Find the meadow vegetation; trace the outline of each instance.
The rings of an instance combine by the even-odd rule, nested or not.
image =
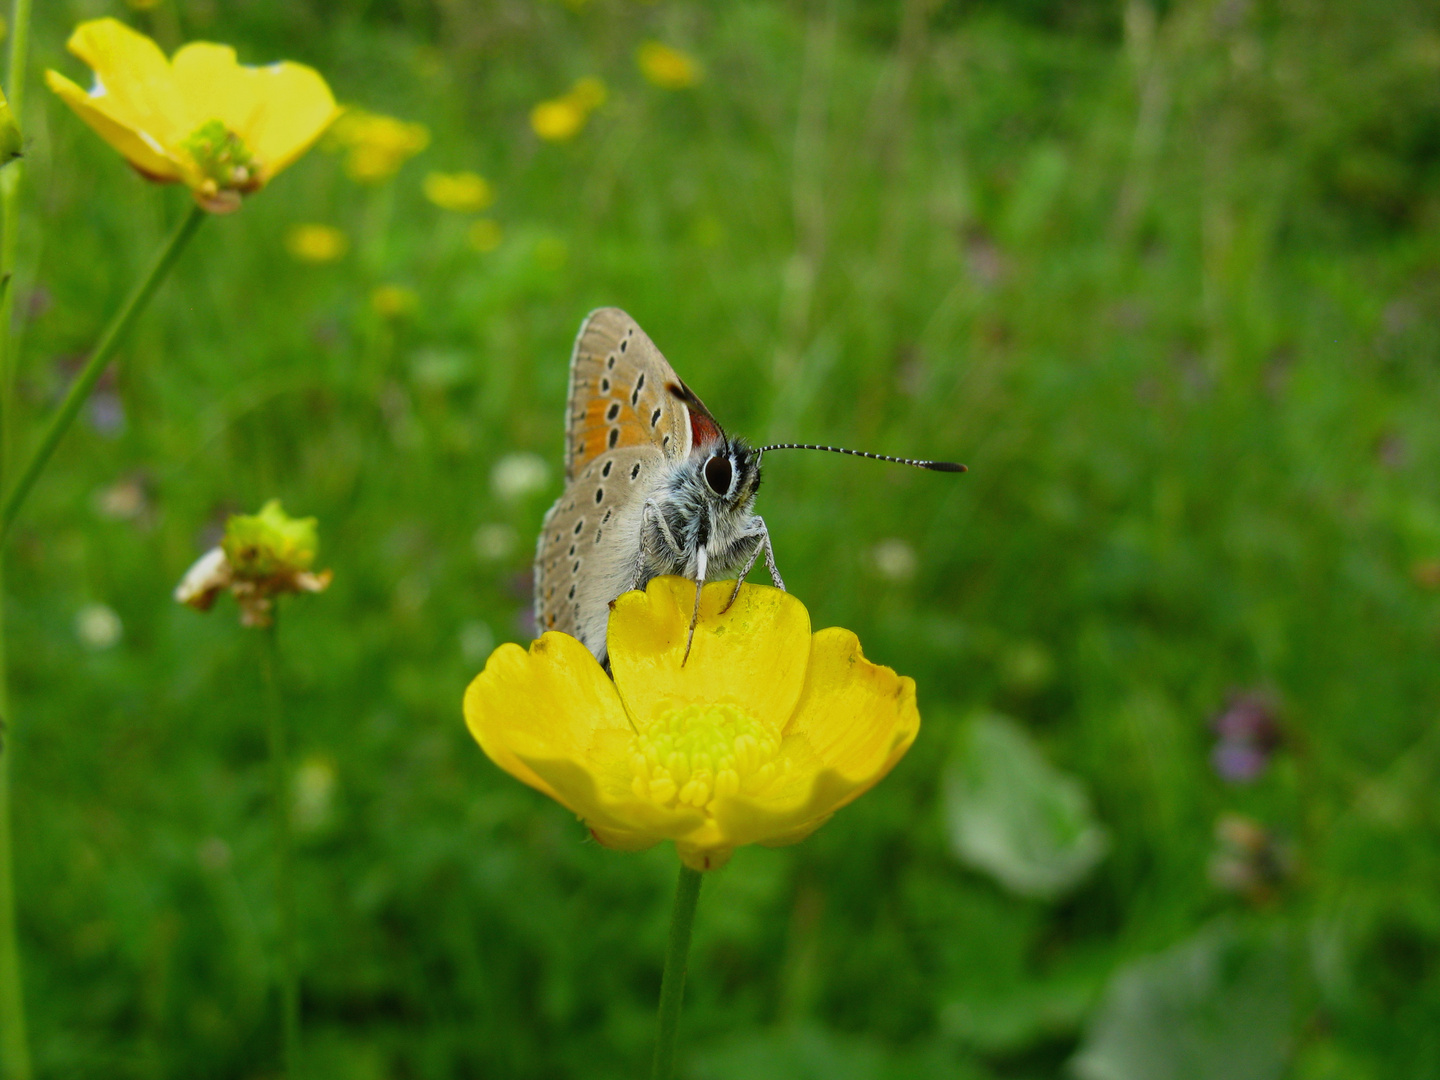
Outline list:
[[[342,127],[234,215],[208,220],[132,334],[9,537],[4,581],[21,957],[38,1076],[251,1079],[273,1074],[279,1053],[271,970],[274,927],[259,643],[224,606],[206,617],[173,602],[171,590],[232,514],[280,497],[291,514],[317,517],[327,593],[281,604],[279,631],[293,756],[304,1017],[310,1075],[348,1079],[634,1077],[651,1043],[675,854],[606,852],[563,810],[491,766],[463,726],[460,695],[496,643],[530,639],[529,564],[541,515],[559,490],[566,365],[579,320],[603,304],[630,310],[724,425],[745,435],[967,461],[958,478],[803,452],[767,454],[760,502],[786,583],[820,625],[853,628],[870,658],[916,678],[923,722],[917,743],[888,779],[797,848],[740,850],[701,895],[683,1024],[681,1074],[699,1080],[1403,1078],[1440,1074],[1440,202],[1440,21],[1422,0],[1075,0],[727,0],[251,0],[65,1],[35,11],[16,301],[20,345],[9,458],[30,444],[104,324],[189,203],[184,192],[146,184],[41,86],[46,66],[88,80],[63,43],[77,21],[113,13],[172,49],[193,38],[233,43],[246,63],[292,58],[322,71],[341,102],[402,123],[369,136]]]

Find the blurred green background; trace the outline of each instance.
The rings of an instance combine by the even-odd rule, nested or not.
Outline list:
[[[810,0],[161,0],[153,6],[66,0],[37,6],[18,305],[23,446],[187,202],[184,192],[147,185],[42,87],[45,66],[89,82],[62,44],[77,20],[114,13],[172,48],[195,37],[235,44],[245,62],[295,58],[322,70],[343,102],[425,127],[394,174],[358,183],[345,147],[323,147],[195,239],[27,507],[10,549],[5,612],[15,698],[4,748],[12,757],[23,957],[37,1063],[43,1077],[261,1078],[278,1074],[265,744],[253,639],[227,600],[207,616],[176,606],[169,593],[229,514],[280,496],[291,513],[318,516],[331,592],[284,607],[281,635],[297,769],[305,1025],[313,1077],[636,1077],[648,1060],[675,856],[602,851],[567,813],[491,766],[462,726],[460,694],[496,642],[528,639],[528,566],[541,514],[558,492],[567,352],[584,313],[610,303],[629,309],[726,426],[739,433],[968,461],[964,478],[799,452],[768,457],[760,501],[786,581],[820,625],[854,628],[871,657],[917,679],[924,725],[914,749],[886,781],[798,848],[742,850],[702,895],[682,1035],[683,1074],[695,1080],[1078,1077],[1082,1080],[1360,1080],[1440,1075],[1440,19],[1425,0]],[[595,77],[570,139],[539,139],[530,110]],[[429,174],[481,174],[494,203],[448,211],[425,197]],[[690,57],[694,79],[646,80],[636,50],[656,40]]]

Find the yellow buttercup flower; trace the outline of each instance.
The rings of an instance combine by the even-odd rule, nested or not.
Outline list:
[[[346,150],[344,168],[349,178],[362,183],[380,183],[394,175],[407,160],[425,149],[430,143],[430,130],[423,124],[407,122],[393,117],[371,113],[357,107],[348,107],[334,124],[329,141],[333,147]]]
[[[53,69],[45,74],[48,86],[140,173],[155,182],[184,182],[204,209],[219,213],[238,209],[242,195],[258,190],[305,152],[337,116],[337,108],[326,81],[310,67],[285,61],[256,68],[239,64],[231,47],[203,42],[187,43],[168,61],[153,40],[110,17],[82,23],[71,36],[67,47],[94,70],[94,84],[88,93]]]
[[[465,693],[464,712],[470,731],[496,765],[579,815],[602,845],[636,851],[671,838],[686,865],[701,870],[722,866],[734,848],[751,842],[775,846],[798,842],[883,778],[912,744],[920,727],[913,680],[865,660],[855,634],[835,627],[812,634],[807,610],[795,597],[774,588],[744,585],[731,610],[721,613],[734,583],[707,584],[688,661],[684,655],[696,586],[683,578],[665,577],[615,600],[607,634],[613,683],[583,644],[565,634],[547,632],[526,651],[513,643],[499,646]]]
[[[386,318],[398,318],[414,314],[419,308],[420,298],[414,289],[402,285],[390,284],[382,284],[374,288],[369,296],[372,309],[379,315]]]
[[[484,209],[492,203],[494,197],[492,188],[483,177],[473,172],[466,171],[455,173],[431,172],[424,178],[423,191],[428,200],[442,209],[463,213],[473,213]]]
[[[695,60],[686,53],[657,41],[646,41],[638,48],[636,56],[637,62],[643,76],[654,85],[664,89],[685,89],[696,84],[700,77],[700,69]]]
[[[591,112],[603,105],[609,94],[603,81],[595,77],[586,77],[577,81],[568,93],[560,97],[539,103],[531,111],[531,125],[536,134],[547,141],[560,142],[574,137],[585,126]]]
[[[331,226],[320,224],[300,224],[292,227],[287,233],[285,242],[288,252],[298,261],[317,264],[332,262],[342,257],[348,249],[348,239],[344,232]]]

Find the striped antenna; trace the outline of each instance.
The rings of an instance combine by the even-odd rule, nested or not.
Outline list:
[[[831,446],[810,444],[786,443],[757,447],[758,452],[762,454],[767,451],[779,449],[801,449],[825,451],[908,465],[933,471],[956,473],[968,472],[968,467],[963,464],[948,462],[910,459]]]

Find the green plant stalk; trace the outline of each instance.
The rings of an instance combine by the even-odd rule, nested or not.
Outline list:
[[[0,725],[0,784],[0,1075],[7,1080],[30,1080],[32,1074],[26,1027],[17,934],[12,846],[10,779],[11,742],[9,696],[2,620],[0,620]],[[0,565],[0,598],[3,598],[3,565]]]
[[[10,24],[10,42],[6,95],[16,124],[23,124],[23,109],[26,93],[26,74],[31,0],[14,0]],[[19,188],[23,178],[24,158],[11,162],[0,175],[0,262],[0,280],[7,280],[14,274],[18,246]],[[12,396],[14,379],[13,289],[7,289],[0,301],[0,459],[3,459],[13,420]]]
[[[21,506],[59,443],[98,381],[116,348],[207,214],[197,205],[193,205],[168,239],[148,271],[107,327],[79,376],[74,380],[61,405],[53,416],[39,444],[33,452],[0,509],[0,543],[5,539]]]
[[[262,631],[262,675],[265,686],[265,704],[271,773],[276,899],[279,926],[278,975],[281,1002],[284,1060],[286,1080],[297,1080],[299,1074],[300,1030],[294,894],[292,876],[293,854],[287,743],[279,681],[279,646],[276,620],[272,618],[271,625]]]
[[[31,1080],[32,1072],[24,1007],[16,917],[10,793],[11,721],[3,612],[4,590],[3,549],[0,549],[0,1075],[7,1080]],[[18,190],[22,177],[23,159],[11,162],[0,176],[0,479],[3,475],[13,414],[13,343],[12,320],[14,288],[10,288],[16,261],[19,209]],[[31,0],[14,0],[11,12],[7,96],[16,123],[23,121]]]
[[[659,1003],[657,1036],[652,1071],[652,1080],[670,1080],[674,1075],[677,1037],[693,922],[702,880],[702,873],[682,865],[677,883]]]

